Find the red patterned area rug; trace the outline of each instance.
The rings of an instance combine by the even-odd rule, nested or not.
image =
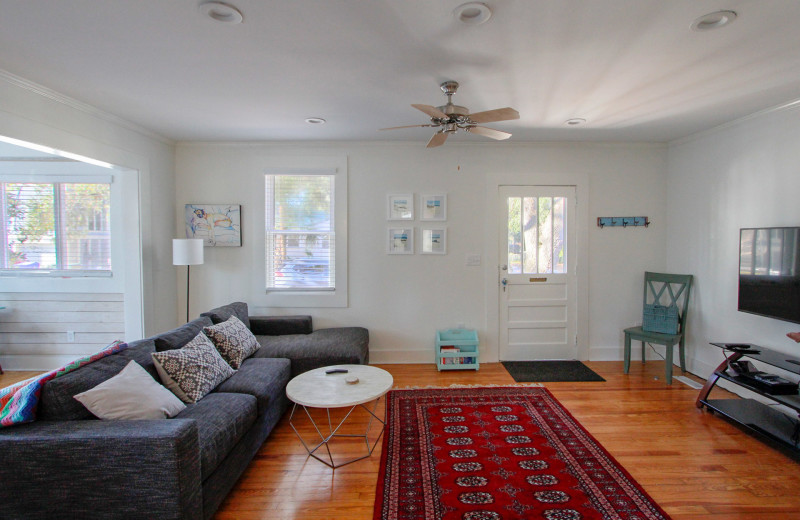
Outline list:
[[[478,388],[395,390],[387,394],[386,426],[374,514],[374,520],[491,520],[536,519],[553,520],[622,519],[626,520],[669,519],[667,515],[605,450],[560,404],[546,388],[518,387],[484,387]]]

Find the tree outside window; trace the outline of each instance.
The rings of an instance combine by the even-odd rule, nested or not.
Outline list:
[[[318,290],[335,290],[335,243],[333,201],[334,175],[266,175],[266,247],[267,289]]]
[[[0,213],[2,220],[0,231],[0,269],[19,271],[28,270],[68,270],[111,271],[110,222],[110,183],[81,183],[59,182],[54,183],[0,182]]]

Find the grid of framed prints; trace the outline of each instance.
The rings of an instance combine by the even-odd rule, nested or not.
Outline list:
[[[414,237],[415,229],[413,225],[408,225],[415,220],[415,195],[407,194],[391,194],[387,196],[387,221],[405,221],[406,223],[399,222],[395,225],[391,225],[387,228],[386,243],[388,254],[403,254],[407,255],[415,253]],[[443,255],[447,253],[447,228],[439,224],[427,224],[420,227],[420,254]],[[443,222],[447,220],[447,193],[427,193],[420,195],[419,210],[419,220],[423,222]]]

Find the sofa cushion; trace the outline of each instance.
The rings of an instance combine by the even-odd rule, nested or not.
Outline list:
[[[212,325],[212,320],[204,315],[177,328],[152,337],[155,343],[155,347],[157,352],[181,348],[187,344],[199,334],[204,327]]]
[[[92,414],[79,402],[72,397],[90,389],[118,374],[131,360],[135,361],[144,368],[154,377],[155,371],[150,355],[155,350],[153,340],[140,340],[129,343],[127,348],[117,353],[95,361],[76,370],[47,382],[42,389],[41,398],[38,411],[38,418],[42,420],[76,420],[93,418]]]
[[[120,373],[85,392],[75,395],[74,398],[80,402],[95,416],[104,420],[130,420],[163,419],[174,416],[182,411],[187,406],[171,392],[159,383],[146,371],[134,361],[130,361]]]
[[[312,317],[308,315],[295,315],[291,316],[250,316],[250,331],[257,336],[262,335],[267,335],[310,334],[313,330],[312,321]]]
[[[240,393],[252,395],[257,399],[258,412],[259,416],[264,413],[271,403],[283,395],[286,386],[290,378],[291,361],[284,358],[269,359],[265,358],[250,358],[245,360],[238,371],[214,390],[214,392],[231,393]]]
[[[225,322],[232,316],[236,316],[249,329],[250,325],[249,320],[247,303],[243,302],[235,302],[201,313],[200,317],[207,317],[211,319],[214,325]]]
[[[238,369],[243,361],[254,353],[260,346],[254,335],[250,331],[236,316],[231,316],[227,321],[211,326],[203,328],[203,332],[211,339],[218,351],[225,361],[229,363],[233,369]]]
[[[256,398],[251,395],[232,393],[211,393],[197,403],[188,405],[186,409],[176,416],[175,419],[191,419],[197,423],[200,454],[202,480],[206,479],[216,468],[249,429],[257,417],[257,409]]]
[[[369,334],[367,329],[359,327],[343,327],[339,328],[320,329],[310,334],[275,336],[257,336],[261,348],[254,354],[253,358],[287,358],[291,360],[292,366],[292,377],[309,370],[325,366],[339,364],[366,364],[368,360],[368,354]]]
[[[153,353],[152,356],[162,383],[183,401],[189,403],[197,402],[235,372],[219,354],[210,339],[201,332],[183,348]]]

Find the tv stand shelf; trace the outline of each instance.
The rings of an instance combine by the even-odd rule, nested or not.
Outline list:
[[[800,455],[800,394],[782,395],[772,394],[762,388],[752,385],[749,380],[727,373],[728,364],[744,358],[753,359],[795,374],[800,374],[800,360],[761,346],[749,345],[750,349],[743,351],[733,351],[728,349],[725,343],[711,343],[730,355],[715,369],[700,392],[696,404],[699,409],[704,406],[709,410],[717,412],[758,434],[770,439],[787,448],[794,453]],[[796,419],[754,399],[709,399],[708,396],[720,378],[729,381],[791,409],[798,415]]]

